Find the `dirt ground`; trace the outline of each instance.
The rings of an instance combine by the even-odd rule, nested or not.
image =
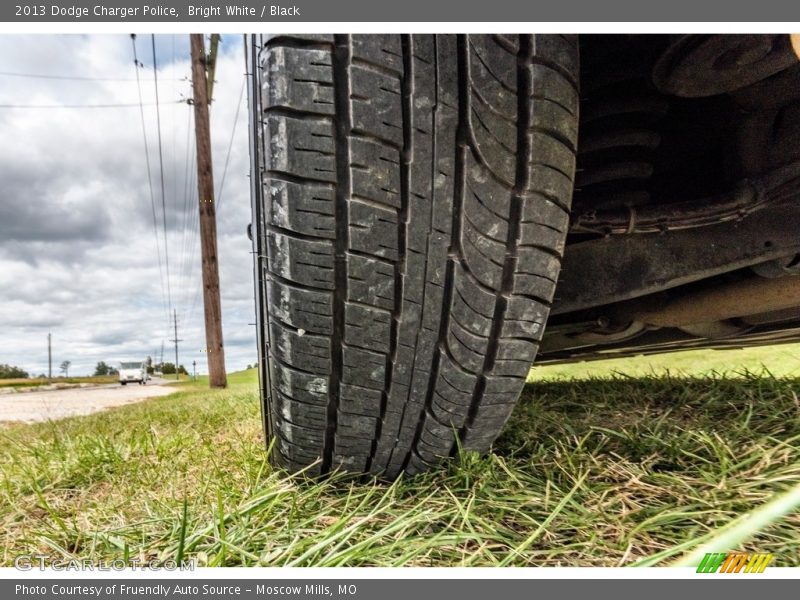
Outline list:
[[[153,379],[145,385],[131,384],[126,385],[112,384],[100,386],[7,394],[0,395],[0,422],[38,422],[93,413],[113,407],[137,402],[150,397],[167,395],[177,390],[173,387],[165,385],[170,380],[160,379]]]

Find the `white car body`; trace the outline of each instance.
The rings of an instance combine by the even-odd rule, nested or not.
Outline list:
[[[148,378],[145,362],[121,362],[119,369],[119,380],[122,385],[129,383],[135,383],[144,384]]]

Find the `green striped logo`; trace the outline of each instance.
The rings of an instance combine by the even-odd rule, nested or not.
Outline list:
[[[770,553],[761,553],[731,552],[729,553],[707,553],[698,566],[696,572],[701,573],[763,573],[767,566],[771,561],[774,556]]]

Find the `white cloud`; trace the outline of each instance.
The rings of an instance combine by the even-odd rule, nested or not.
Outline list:
[[[138,108],[102,109],[0,109],[0,298],[0,363],[12,363],[36,374],[47,371],[46,332],[53,332],[53,365],[72,360],[71,373],[89,373],[98,360],[115,361],[159,354],[164,340],[164,360],[173,360],[172,331],[162,293],[150,195]],[[178,312],[181,362],[189,368],[194,359],[203,373],[206,366],[198,244],[190,228],[196,220],[196,195],[186,199],[187,156],[192,160],[190,106],[176,101],[190,96],[188,42],[187,35],[157,36],[160,101],[171,103],[160,107],[172,300]],[[248,170],[247,109],[241,108],[218,220],[218,242],[227,369],[237,370],[256,360],[251,253],[245,230],[250,219]],[[0,37],[0,71],[64,76],[133,78],[135,72],[129,36],[4,35]],[[137,103],[136,81],[90,81],[0,76],[0,105]],[[230,35],[222,40],[211,117],[216,182],[219,187],[244,72],[241,36]],[[162,245],[160,183],[155,108],[144,107],[158,220],[158,241]],[[139,35],[137,45],[145,102],[154,102],[154,92],[150,35]]]

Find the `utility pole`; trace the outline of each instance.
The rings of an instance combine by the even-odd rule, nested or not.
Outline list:
[[[52,382],[52,362],[51,341],[51,333],[48,333],[48,383]]]
[[[193,360],[192,364],[193,368],[193,379],[195,382],[197,378],[196,375],[196,360]]]
[[[164,349],[164,342],[162,338],[161,346],[160,359],[160,363],[162,370],[162,375],[163,373],[163,369]]]
[[[178,364],[179,366],[178,357],[178,342],[183,341],[182,339],[178,339],[177,324],[177,316],[176,311],[177,310],[173,309],[174,327],[174,339],[169,341],[174,342],[175,346],[175,368],[176,380],[179,379]]]
[[[219,34],[213,34],[211,39],[212,53],[206,57],[203,34],[190,34],[191,47],[193,94],[197,156],[200,231],[205,327],[209,374],[209,385],[213,388],[223,388],[227,386],[222,331],[216,232],[216,217],[210,135],[209,106],[211,99],[209,91],[212,85],[215,67],[216,47],[219,41]]]

